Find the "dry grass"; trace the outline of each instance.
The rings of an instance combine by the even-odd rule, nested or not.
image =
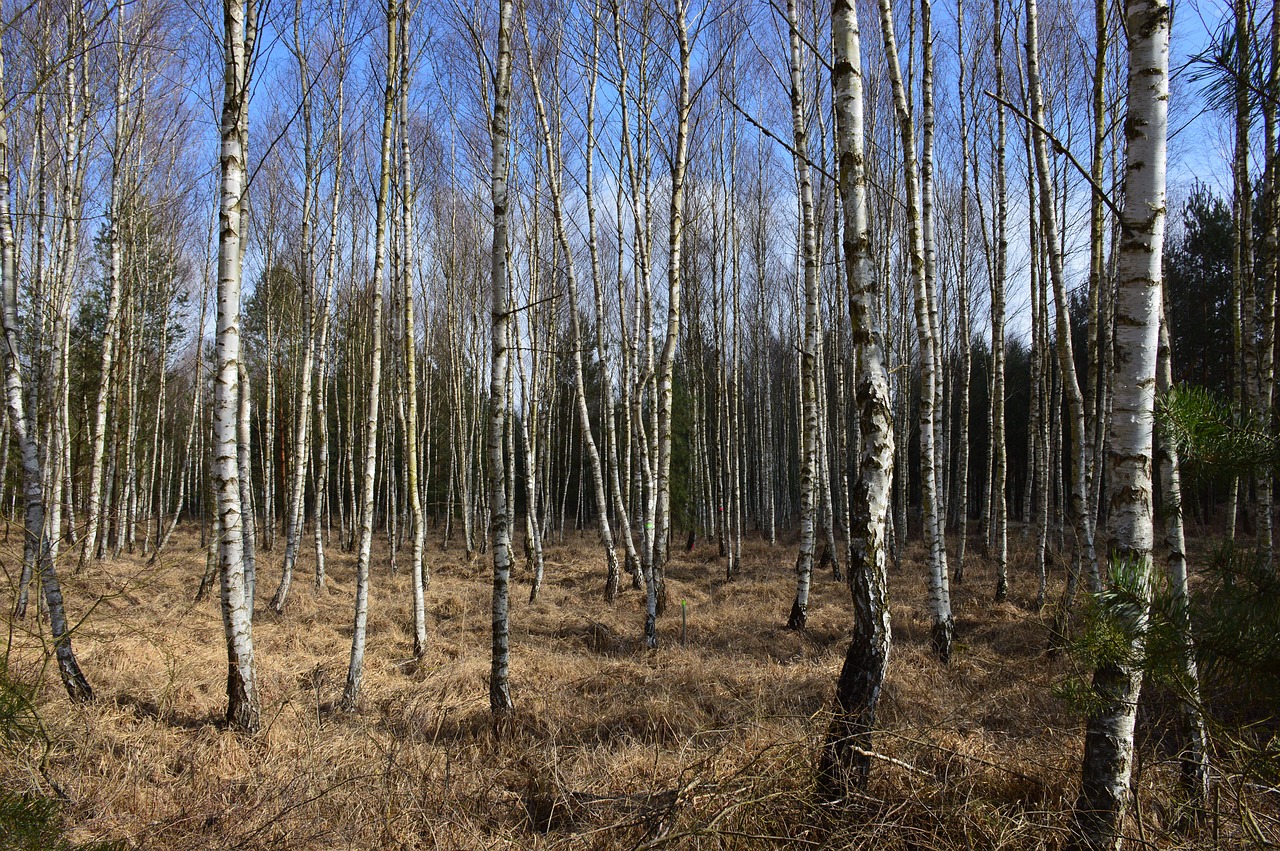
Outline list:
[[[266,606],[278,577],[280,552],[262,558],[255,637],[265,731],[249,738],[223,729],[225,651],[216,601],[191,602],[204,562],[195,533],[185,529],[155,567],[127,558],[66,579],[69,610],[80,618],[75,647],[99,699],[86,709],[69,705],[50,666],[43,669],[39,707],[51,741],[46,775],[64,791],[78,837],[125,839],[133,848],[164,849],[789,847],[938,849],[1058,848],[1065,835],[1081,746],[1081,722],[1053,692],[1070,662],[1045,658],[1047,616],[1030,611],[1035,582],[1028,570],[1012,570],[1012,602],[993,604],[990,566],[972,557],[967,584],[952,589],[959,641],[950,667],[940,666],[929,654],[924,565],[914,556],[891,574],[895,644],[876,747],[897,762],[878,761],[866,795],[832,812],[815,803],[811,773],[851,621],[846,589],[825,574],[816,584],[807,635],[783,629],[791,601],[793,549],[750,542],[740,576],[727,583],[713,545],[677,554],[668,574],[671,610],[660,622],[661,650],[639,649],[642,595],[629,591],[611,608],[602,603],[604,561],[593,539],[577,539],[547,548],[547,585],[532,606],[523,580],[513,588],[512,684],[519,711],[513,729],[495,735],[487,710],[489,562],[466,562],[458,550],[431,550],[430,651],[420,663],[412,660],[408,575],[389,573],[384,550],[375,565],[362,711],[352,716],[332,710],[346,677],[354,558],[332,549],[328,591],[313,593],[304,559],[285,616],[275,617]],[[1250,838],[1234,800],[1224,791],[1218,819],[1189,835],[1172,833],[1175,762],[1152,747],[1138,781],[1143,812],[1129,832],[1159,847],[1236,847]],[[11,670],[35,677],[45,651],[28,621],[12,625]],[[23,790],[42,785],[36,748],[0,769],[0,785]],[[688,605],[688,640],[680,645],[680,600]]]

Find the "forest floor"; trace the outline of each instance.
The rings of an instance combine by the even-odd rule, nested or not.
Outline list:
[[[413,659],[407,554],[392,574],[384,537],[375,553],[362,704],[355,715],[337,712],[350,649],[355,556],[329,548],[327,591],[315,593],[308,546],[283,617],[269,611],[284,545],[261,555],[254,636],[265,729],[252,737],[224,729],[226,651],[216,596],[192,602],[205,564],[197,530],[186,528],[157,563],[127,557],[63,576],[77,654],[98,698],[87,708],[70,704],[30,619],[8,622],[10,676],[34,682],[48,745],[31,744],[0,766],[0,789],[60,789],[76,839],[113,839],[137,849],[524,848],[1058,848],[1064,844],[1077,785],[1083,723],[1062,685],[1088,675],[1071,657],[1045,655],[1050,614],[1034,611],[1035,580],[1015,531],[1009,602],[993,603],[993,568],[971,550],[965,583],[951,588],[958,641],[949,667],[929,653],[926,569],[917,549],[890,571],[894,646],[880,714],[872,779],[864,795],[833,809],[817,802],[813,770],[852,622],[848,590],[825,570],[815,583],[807,633],[784,629],[794,590],[794,547],[748,540],[740,574],[726,583],[714,542],[675,552],[668,573],[670,607],[659,623],[660,649],[642,648],[643,594],[626,590],[612,607],[603,602],[604,559],[592,534],[547,544],[545,587],[536,603],[527,603],[529,575],[521,563],[513,585],[511,682],[518,713],[514,725],[499,736],[488,713],[490,559],[430,547],[429,650],[420,662]],[[1125,830],[1154,847],[1246,847],[1274,832],[1264,801],[1242,809],[1236,785],[1221,783],[1213,817],[1188,834],[1174,830],[1178,762],[1164,726],[1145,723],[1136,786],[1141,805]],[[17,563],[16,532],[0,552],[6,565]],[[681,603],[688,617],[682,642]]]

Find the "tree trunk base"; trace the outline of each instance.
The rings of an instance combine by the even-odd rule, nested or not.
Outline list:
[[[796,598],[791,609],[787,624],[788,629],[796,631],[804,631],[807,626],[807,606],[802,606],[798,598]]]
[[[945,618],[935,620],[931,628],[930,644],[934,653],[943,664],[949,664],[951,654],[954,631],[954,621],[949,615]]]

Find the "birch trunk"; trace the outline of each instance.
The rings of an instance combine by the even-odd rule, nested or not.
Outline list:
[[[491,118],[491,198],[493,214],[493,240],[491,250],[491,317],[492,351],[488,447],[491,502],[491,529],[493,553],[492,614],[492,655],[489,688],[490,709],[497,717],[505,716],[514,710],[509,681],[509,590],[511,559],[511,514],[507,503],[503,446],[509,366],[509,330],[511,318],[508,302],[508,229],[509,108],[511,93],[511,34],[514,0],[499,0],[499,20],[497,36],[493,108]]]
[[[304,349],[294,413],[293,451],[289,473],[285,523],[285,551],[280,582],[270,602],[271,609],[277,614],[283,613],[301,543],[304,508],[307,461],[310,455],[308,437],[311,418],[313,368],[316,344],[316,305],[313,230],[314,199],[318,177],[318,163],[313,144],[311,78],[307,53],[301,34],[302,10],[301,0],[295,0],[292,52],[298,65],[298,75],[301,92],[300,119],[303,138],[303,164],[304,186],[301,214],[298,277],[302,298]]]
[[[240,303],[247,188],[246,157],[250,65],[255,37],[257,11],[253,0],[224,0],[224,85],[221,124],[221,181],[216,350],[213,416],[213,455],[211,474],[215,495],[219,539],[217,543],[223,620],[228,654],[228,724],[245,732],[257,732],[261,722],[255,674],[250,596],[246,576],[240,474],[239,420],[241,347],[240,332]]]
[[[830,798],[839,798],[866,784],[870,768],[871,740],[891,646],[890,616],[887,594],[887,521],[894,463],[894,440],[891,403],[881,335],[875,320],[879,295],[872,257],[867,200],[863,113],[863,82],[858,21],[854,0],[833,0],[832,27],[835,54],[834,79],[839,187],[843,213],[843,259],[849,294],[849,315],[858,371],[857,390],[862,448],[857,481],[849,496],[851,524],[848,568],[854,607],[854,632],[836,688],[836,710],[820,760],[819,771],[824,792]]]
[[[1165,0],[1126,0],[1124,11],[1129,50],[1124,195],[1119,262],[1113,412],[1109,435],[1110,504],[1113,575],[1118,565],[1126,563],[1141,594],[1150,594],[1152,569],[1152,419],[1161,300],[1161,264],[1166,212],[1165,186],[1169,45],[1171,10]],[[1077,845],[1091,849],[1118,849],[1129,788],[1135,715],[1142,678],[1141,658],[1146,612],[1141,611],[1132,625],[1134,639],[1126,654],[1096,669],[1092,687],[1098,705],[1090,714],[1086,728],[1081,791],[1074,809]]]
[[[117,22],[116,52],[117,74],[115,94],[114,141],[112,146],[111,167],[109,291],[100,365],[100,375],[91,440],[91,456],[87,513],[84,541],[77,570],[83,569],[96,552],[101,518],[101,489],[110,384],[118,334],[121,292],[122,258],[123,251],[120,222],[123,190],[122,173],[126,139],[125,124],[127,83],[125,75],[124,46],[125,38],[122,0],[115,3]]]
[[[23,489],[25,503],[24,540],[33,555],[47,546],[46,509],[42,488],[39,450],[24,396],[19,335],[17,262],[10,199],[11,189],[7,110],[0,106],[0,279],[3,288],[4,384],[9,422],[15,436],[21,456]],[[61,589],[53,558],[40,559],[41,580],[60,677],[73,701],[83,703],[93,700],[93,692],[76,659],[66,618]],[[3,102],[4,82],[3,50],[0,50],[0,102]]]
[[[528,50],[531,88],[541,133],[547,170],[547,184],[552,203],[553,224],[564,265],[563,271],[568,288],[570,333],[576,413],[579,420],[585,451],[590,464],[595,497],[599,515],[599,534],[606,558],[605,600],[611,603],[616,598],[621,574],[609,514],[605,475],[597,445],[592,431],[584,378],[582,351],[584,345],[582,332],[577,271],[565,222],[563,194],[561,186],[562,167],[554,153],[560,148],[553,137],[542,92],[540,74],[529,46],[528,27],[526,22],[525,39]]]
[[[238,393],[237,416],[238,443],[239,485],[241,494],[242,532],[242,545],[245,580],[245,592],[250,620],[255,613],[256,593],[256,564],[257,542],[256,515],[252,483],[251,424],[252,407],[249,376],[242,357],[237,366],[238,376]]]
[[[971,341],[969,291],[969,169],[970,153],[969,130],[966,111],[966,59],[964,51],[964,27],[963,0],[956,0],[956,21],[958,69],[957,98],[959,105],[959,127],[962,156],[960,198],[958,264],[957,277],[958,341],[960,361],[956,392],[959,396],[958,453],[956,472],[958,539],[955,560],[954,580],[959,583],[964,580],[969,512],[969,475],[970,453],[969,441],[971,364],[972,345]]]
[[[321,526],[321,517],[328,517],[330,451],[328,413],[328,357],[331,299],[335,289],[338,249],[338,224],[342,195],[342,180],[344,152],[344,92],[347,63],[346,31],[347,5],[345,1],[340,4],[338,32],[339,36],[336,92],[333,107],[334,121],[334,156],[332,197],[329,215],[330,235],[326,260],[325,288],[320,308],[320,324],[317,361],[317,379],[319,383],[317,410],[319,456],[316,464],[315,487],[316,492],[314,537],[315,559],[315,589],[324,589],[326,576],[324,535]]]
[[[1092,438],[1087,457],[1087,473],[1090,486],[1087,508],[1090,519],[1098,516],[1101,476],[1099,469],[1105,425],[1105,384],[1103,370],[1104,352],[1108,349],[1106,345],[1105,278],[1105,224],[1102,194],[1096,190],[1091,193],[1090,212],[1090,248],[1088,352],[1088,372],[1085,391],[1085,406]],[[1108,39],[1108,3],[1095,2],[1095,49],[1091,101],[1092,136],[1091,143],[1091,178],[1095,186],[1102,186],[1106,135],[1106,115],[1105,93]]]
[[[1041,221],[1055,301],[1057,350],[1062,389],[1066,397],[1071,429],[1071,512],[1076,540],[1072,558],[1072,571],[1079,576],[1082,566],[1087,572],[1091,591],[1100,589],[1100,579],[1095,557],[1093,519],[1089,510],[1088,455],[1089,439],[1085,429],[1084,401],[1076,373],[1070,324],[1070,309],[1067,299],[1062,246],[1058,218],[1053,202],[1052,180],[1047,148],[1045,113],[1039,67],[1038,0],[1026,0],[1027,65],[1032,117],[1031,129],[1040,194],[1039,203]]]
[[[692,90],[691,83],[692,47],[687,26],[685,0],[677,0],[675,12],[670,13],[678,48],[679,76],[675,103],[676,137],[671,160],[667,279],[668,287],[668,309],[666,334],[659,361],[657,380],[656,434],[657,452],[655,529],[654,533],[652,569],[654,589],[656,593],[656,614],[661,614],[666,604],[664,573],[671,522],[670,513],[670,475],[672,448],[672,399],[675,358],[681,319],[682,263],[685,217],[685,175],[689,151]]]
[[[414,636],[413,651],[415,658],[421,658],[427,647],[427,632],[424,590],[430,575],[425,562],[425,522],[420,493],[418,437],[419,424],[416,357],[417,335],[413,282],[414,278],[414,191],[411,149],[409,139],[408,93],[411,80],[411,62],[408,41],[408,32],[411,7],[406,5],[401,15],[400,74],[401,222],[402,258],[403,363],[405,372],[405,409],[406,497],[409,504],[412,524],[412,563],[411,568]]]
[[[926,273],[926,261],[921,210],[921,187],[915,144],[915,131],[898,58],[891,0],[879,0],[880,20],[905,166],[905,185],[908,238],[907,251],[911,277],[915,292],[915,316],[921,365],[920,424],[921,487],[926,543],[929,555],[930,587],[930,606],[932,613],[931,643],[934,651],[944,663],[949,662],[954,624],[951,611],[935,442],[937,423],[937,389],[939,381],[935,330],[933,324],[936,309]]]
[[[1179,758],[1182,785],[1192,807],[1204,808],[1208,800],[1210,777],[1208,736],[1201,708],[1201,689],[1189,610],[1188,571],[1182,500],[1180,462],[1177,446],[1165,428],[1156,430],[1156,451],[1165,525],[1165,543],[1168,549],[1167,575],[1174,602],[1171,610],[1177,619],[1176,626],[1185,643],[1185,649],[1179,660],[1182,674],[1180,706],[1183,718],[1183,734],[1187,737]],[[1168,305],[1166,300],[1161,321],[1158,342],[1157,391],[1167,393],[1173,386],[1172,356],[1169,336]]]
[[[1007,131],[1005,111],[997,108],[997,130],[995,158],[996,206],[994,271],[991,278],[992,385],[991,414],[992,478],[990,492],[992,505],[990,530],[996,564],[995,600],[1006,600],[1008,591],[1007,573],[1008,549],[1007,452],[1005,426],[1005,287],[1008,248],[1007,235],[1008,197],[1006,167],[1006,149]],[[994,12],[993,42],[995,69],[996,96],[1001,99],[1005,97],[1003,57],[1003,1],[993,0]]]
[[[588,226],[588,248],[591,261],[593,290],[595,307],[597,356],[603,372],[601,407],[605,436],[605,455],[609,469],[613,509],[624,548],[628,570],[637,586],[640,579],[640,560],[630,525],[631,520],[626,501],[618,458],[615,410],[613,391],[614,380],[611,361],[606,348],[603,278],[599,248],[595,198],[594,160],[596,149],[595,117],[599,71],[599,41],[600,9],[598,0],[593,4],[592,25],[592,46],[587,97],[585,169],[585,197]],[[601,512],[608,511],[608,504],[601,504]],[[621,235],[621,220],[619,216],[618,228]]]
[[[1273,8],[1268,63],[1267,97],[1263,98],[1265,168],[1264,173],[1264,233],[1263,238],[1264,284],[1259,316],[1261,320],[1256,391],[1257,420],[1271,430],[1274,415],[1277,276],[1280,272],[1280,205],[1277,194],[1277,169],[1280,165],[1280,129],[1277,125],[1277,95],[1280,91],[1280,47],[1275,40],[1280,34],[1280,17]],[[1274,477],[1269,471],[1258,476],[1258,540],[1265,564],[1270,569],[1274,563]]]
[[[398,0],[388,0],[386,7],[386,42],[387,64],[384,90],[381,134],[380,175],[375,214],[375,254],[370,282],[373,304],[370,322],[372,345],[366,420],[360,513],[360,529],[356,573],[356,594],[353,636],[348,673],[341,702],[344,709],[350,712],[357,708],[362,678],[368,613],[369,573],[375,513],[374,494],[379,423],[378,417],[381,389],[383,281],[387,248],[387,221],[390,198],[391,150],[395,104],[395,81],[397,76],[398,18],[400,7]]]
[[[1252,324],[1247,293],[1251,291],[1254,265],[1252,231],[1252,185],[1249,174],[1250,98],[1247,79],[1251,62],[1252,9],[1248,0],[1236,0],[1233,4],[1235,20],[1235,78],[1234,82],[1235,132],[1233,164],[1234,200],[1233,290],[1232,294],[1234,375],[1232,389],[1235,411],[1248,410],[1252,371],[1249,367],[1252,358],[1253,342],[1247,330]],[[1241,491],[1247,492],[1247,481],[1242,482],[1237,474],[1231,481],[1227,509],[1227,542],[1234,542]]]
[[[796,565],[796,592],[787,625],[790,630],[805,630],[807,623],[807,608],[813,569],[815,542],[815,524],[818,507],[817,458],[818,407],[816,397],[817,378],[819,259],[817,253],[814,201],[807,149],[807,121],[801,61],[801,42],[797,0],[787,0],[786,14],[789,27],[790,91],[794,161],[799,187],[801,262],[803,266],[803,291],[804,295],[803,344],[800,354],[801,452],[800,479],[800,542]]]

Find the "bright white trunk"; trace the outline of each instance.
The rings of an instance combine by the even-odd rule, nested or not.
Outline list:
[[[1121,562],[1135,573],[1135,586],[1146,595],[1151,591],[1153,533],[1152,480],[1152,422],[1156,376],[1157,341],[1161,310],[1161,265],[1166,213],[1166,151],[1170,9],[1166,0],[1127,0],[1124,9],[1129,50],[1124,195],[1119,263],[1113,408],[1108,444],[1113,574]],[[1128,801],[1135,715],[1142,678],[1141,647],[1146,614],[1143,610],[1134,624],[1136,639],[1124,658],[1100,666],[1095,672],[1093,690],[1097,705],[1087,721],[1080,796],[1075,806],[1075,822],[1079,843],[1093,850],[1119,847],[1124,813]]]
[[[381,376],[382,341],[383,279],[387,249],[387,219],[390,194],[392,127],[395,104],[398,0],[388,0],[386,11],[386,39],[387,61],[381,134],[380,176],[375,215],[375,255],[370,283],[373,304],[370,322],[372,346],[366,414],[359,541],[357,554],[356,589],[353,636],[347,678],[342,698],[342,707],[349,712],[357,708],[362,680],[368,609],[369,579],[375,510],[374,489],[376,472]]]
[[[849,577],[855,610],[854,632],[836,689],[836,711],[819,764],[825,794],[832,798],[844,797],[852,787],[865,785],[870,766],[871,737],[891,646],[890,617],[887,594],[888,541],[886,531],[894,461],[894,441],[890,395],[882,338],[876,323],[878,278],[873,266],[867,205],[866,161],[864,152],[863,91],[859,29],[854,0],[833,0],[832,15],[837,151],[843,212],[843,261],[848,285],[851,334],[858,365],[856,394],[859,408],[862,448],[858,478],[850,493]]]

